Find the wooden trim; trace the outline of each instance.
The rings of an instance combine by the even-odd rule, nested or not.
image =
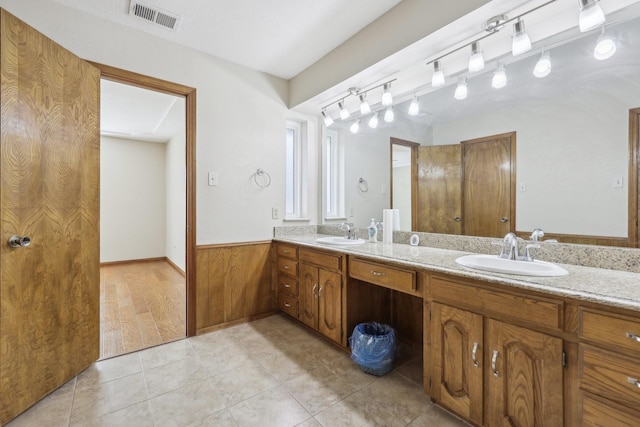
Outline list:
[[[191,87],[148,76],[102,64],[88,61],[92,65],[100,70],[102,78],[143,88],[183,97],[185,98],[186,131],[186,234],[186,277],[187,336],[194,336],[196,332],[196,265],[195,261],[196,227],[196,189],[195,185],[196,171],[196,89]]]
[[[170,259],[167,257],[165,257],[166,262],[175,270],[184,277],[186,277],[186,272],[184,271],[176,264]]]
[[[548,233],[546,231],[543,240],[554,239],[561,243],[604,246],[623,247],[628,245],[628,239],[624,237],[596,236],[586,235],[576,235],[568,234]],[[531,235],[532,231],[515,231],[516,235],[526,240],[529,240]]]
[[[639,247],[640,240],[638,222],[638,200],[639,196],[638,189],[639,172],[638,167],[640,151],[640,108],[629,109],[629,152],[628,199],[628,239],[627,246],[632,247]]]
[[[268,312],[242,318],[208,327],[198,329],[196,332],[196,335],[201,335],[207,333],[214,332],[241,324],[246,323],[268,317],[279,313],[279,310],[273,310]]]
[[[400,139],[391,136],[390,141],[390,207],[393,208],[393,144],[409,147],[411,151],[411,225],[410,230],[415,230],[417,225],[417,208],[418,186],[417,163],[419,143]]]
[[[223,243],[203,245],[197,245],[195,250],[204,250],[209,249],[224,248],[242,246],[248,246],[264,244],[270,244],[274,241],[270,240],[265,240],[261,241],[238,242],[230,243]]]
[[[105,262],[101,262],[100,265],[101,267],[105,266],[120,265],[136,263],[152,262],[163,261],[168,261],[168,257],[155,257],[153,258],[147,258],[139,259],[125,260]]]

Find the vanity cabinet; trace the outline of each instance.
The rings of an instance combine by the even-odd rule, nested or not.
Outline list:
[[[433,275],[431,279],[431,378],[429,387],[431,399],[477,425],[497,426],[508,425],[528,425],[563,426],[563,339],[546,332],[555,330],[561,335],[563,302],[541,297],[501,291],[474,281]]]
[[[638,362],[640,355],[640,317],[636,317],[602,311],[590,308],[580,308],[579,347],[579,356],[581,401],[583,418],[582,426],[622,426],[637,425],[640,421],[640,366]]]
[[[298,248],[291,245],[279,244],[276,247],[277,261],[277,282],[276,291],[278,308],[293,317],[298,319],[299,311],[299,293],[298,270]]]

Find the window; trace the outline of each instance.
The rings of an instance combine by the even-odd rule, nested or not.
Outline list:
[[[343,176],[342,151],[337,132],[326,130],[324,140],[324,151],[323,155],[324,161],[324,187],[325,193],[324,202],[325,218],[337,218],[344,217],[344,205]]]
[[[301,218],[306,214],[306,193],[304,190],[306,183],[306,172],[305,168],[307,155],[306,154],[306,141],[304,130],[306,127],[303,123],[292,121],[287,121],[285,150],[286,154],[285,165],[285,217],[290,219]]]

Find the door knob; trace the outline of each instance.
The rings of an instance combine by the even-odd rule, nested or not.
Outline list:
[[[459,222],[461,221],[461,218],[459,216],[455,216],[454,219],[454,221]]]
[[[15,248],[24,247],[28,247],[31,243],[31,238],[27,236],[23,236],[13,235],[8,239],[8,245],[11,247]]]
[[[508,218],[507,217],[503,217],[500,219],[502,223],[504,223],[508,222]]]

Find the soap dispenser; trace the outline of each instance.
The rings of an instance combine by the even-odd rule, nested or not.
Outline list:
[[[374,218],[371,219],[371,224],[367,227],[368,232],[369,242],[373,243],[377,242],[377,235],[378,229]]]

